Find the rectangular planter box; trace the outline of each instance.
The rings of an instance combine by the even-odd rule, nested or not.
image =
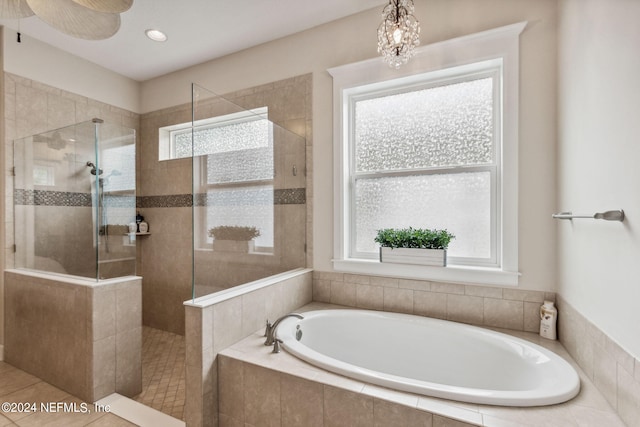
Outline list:
[[[235,252],[247,253],[255,251],[255,241],[253,240],[248,241],[230,240],[221,240],[213,239],[213,247],[214,251]]]
[[[435,266],[446,266],[446,250],[442,249],[399,248],[380,247],[380,262],[386,262]]]

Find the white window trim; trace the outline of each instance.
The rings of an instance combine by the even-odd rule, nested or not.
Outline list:
[[[378,58],[328,69],[333,79],[334,119],[334,251],[333,266],[335,270],[363,274],[369,274],[463,283],[518,286],[518,138],[519,36],[528,23],[522,22],[421,47],[416,50],[416,56],[399,70],[392,69]],[[464,66],[490,60],[502,60],[503,103],[502,108],[502,168],[499,188],[501,203],[498,215],[501,231],[500,268],[450,266],[443,268],[394,264],[368,260],[348,258],[345,234],[349,232],[349,218],[345,210],[349,203],[349,194],[346,187],[349,183],[348,168],[344,163],[348,158],[348,127],[344,125],[348,119],[348,108],[345,92],[351,88],[432,72],[436,75],[441,69],[444,74],[449,68]]]

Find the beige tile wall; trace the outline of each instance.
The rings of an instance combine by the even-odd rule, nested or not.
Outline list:
[[[558,300],[558,337],[561,342],[587,375],[593,382],[628,426],[637,426],[640,419],[640,360],[634,357],[594,325],[569,304],[559,295]]]
[[[142,341],[142,280],[139,278],[123,282],[97,286],[90,288],[92,321],[93,359],[93,399],[97,400],[114,392],[127,396],[132,397],[142,392],[142,370],[141,363]]]
[[[406,313],[484,326],[532,332],[538,332],[540,324],[539,309],[544,300],[555,301],[555,293],[507,288],[434,282],[386,277],[329,272],[313,271],[313,297],[314,301],[367,309]]]
[[[7,362],[52,384],[88,402],[92,402],[115,392],[128,396],[133,396],[141,392],[141,332],[141,279],[129,277],[94,286],[73,283],[59,279],[32,276],[13,271],[5,271],[6,325],[5,358]]]
[[[388,426],[419,427],[464,427],[476,425],[448,418],[422,410],[377,398],[373,396],[311,381],[222,355],[219,358],[219,390],[220,427],[236,426],[321,427]]]
[[[92,352],[91,341],[87,338],[92,319],[87,318],[89,303],[89,288],[9,272],[5,272],[5,320],[6,324],[5,347],[5,361],[50,383],[78,397],[89,398],[92,392],[88,374],[92,368],[88,357]]]
[[[242,295],[203,307],[189,305],[185,306],[186,316],[186,398],[185,415],[187,424],[191,427],[206,426],[218,426],[218,352],[264,327],[266,319],[273,320],[310,302],[312,298],[312,273],[307,270],[295,276],[263,288],[248,291]]]
[[[0,129],[2,140],[2,174],[3,208],[0,213],[4,229],[0,236],[0,244],[2,260],[2,269],[14,267],[13,244],[14,246],[13,178],[11,171],[13,164],[13,140],[82,122],[97,117],[111,123],[134,129],[139,130],[139,115],[131,112],[9,73],[3,73],[1,83],[3,90],[2,112],[4,120],[0,120]],[[0,344],[4,342],[4,305],[0,303]],[[4,276],[0,274],[0,301],[4,298]]]

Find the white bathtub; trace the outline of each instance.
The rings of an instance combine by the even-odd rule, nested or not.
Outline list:
[[[321,310],[303,313],[304,319],[290,318],[284,320],[278,328],[277,335],[286,350],[305,361],[333,372],[367,382],[399,390],[431,396],[473,403],[512,406],[533,406],[554,404],[566,401],[576,396],[580,388],[579,377],[573,367],[558,355],[536,344],[514,337],[482,328],[436,319],[402,314],[361,310]]]

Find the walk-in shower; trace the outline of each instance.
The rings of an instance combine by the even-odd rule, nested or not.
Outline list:
[[[92,402],[115,392],[129,396],[141,393],[141,278],[136,276],[136,234],[128,234],[127,224],[134,220],[136,212],[135,131],[97,119],[19,139],[14,141],[14,268],[5,271],[5,325],[5,361],[88,402]]]
[[[276,95],[247,97],[246,102],[252,104],[245,108],[198,85],[193,85],[193,125],[174,139],[174,147],[193,159],[193,297],[198,297],[261,279],[306,265],[307,249],[306,241],[307,223],[306,179],[306,139],[270,119],[275,116],[282,123],[289,117],[302,113],[296,106],[305,104],[299,99],[286,98],[291,94]],[[294,120],[289,120],[304,132],[306,128]]]
[[[15,222],[15,267],[99,279],[105,279],[135,274],[136,257],[135,236],[129,235],[127,225],[134,220],[136,212],[135,171],[135,131],[95,119],[94,120],[16,140],[14,146],[15,187],[14,192]]]

